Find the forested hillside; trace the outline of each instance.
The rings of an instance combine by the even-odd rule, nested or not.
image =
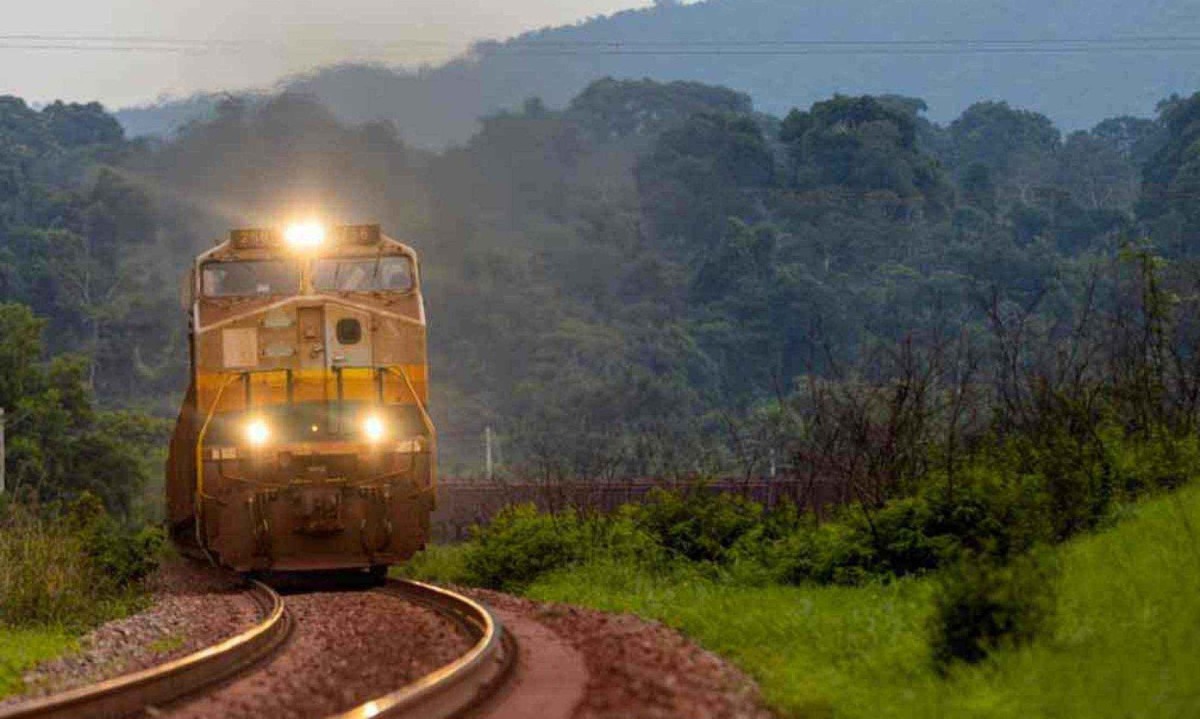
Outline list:
[[[1166,101],[1156,121],[1114,117],[1088,131],[1064,135],[1047,117],[1000,102],[978,103],[944,126],[926,120],[923,101],[894,95],[826,98],[776,117],[756,111],[749,96],[706,84],[603,80],[590,86],[558,111],[531,99],[518,111],[488,116],[468,143],[435,155],[406,145],[390,124],[345,125],[315,100],[288,94],[258,103],[227,100],[211,121],[189,125],[170,141],[129,141],[97,106],[54,105],[38,112],[9,97],[0,118],[0,301],[21,301],[49,320],[50,351],[81,351],[101,403],[169,414],[184,386],[185,320],[177,301],[177,279],[192,256],[234,226],[280,221],[296,208],[317,207],[346,222],[375,221],[422,252],[430,318],[435,418],[443,432],[443,466],[450,472],[477,470],[485,425],[499,432],[504,465],[550,478],[711,471],[763,472],[771,450],[785,457],[778,405],[811,378],[868,376],[884,349],[910,336],[934,347],[945,338],[982,335],[1001,317],[1070,329],[1078,299],[1096,286],[1096,267],[1145,236],[1165,258],[1183,262],[1200,250],[1200,216],[1193,210],[1200,165],[1195,156],[1200,96]]]
[[[924,98],[934,119],[947,123],[972,103],[998,96],[1016,105],[1036,107],[1068,130],[1083,129],[1114,115],[1149,115],[1158,99],[1193,88],[1197,79],[1191,62],[1200,46],[1200,15],[1188,0],[1154,0],[1137,4],[1108,0],[1013,1],[955,0],[876,2],[859,0],[831,3],[808,0],[711,0],[687,5],[668,0],[647,9],[623,12],[570,26],[542,29],[502,42],[479,42],[465,55],[439,66],[412,70],[356,65],[326,68],[283,81],[283,88],[315,95],[346,122],[396,121],[407,142],[426,148],[464,141],[478,129],[476,118],[519,105],[527,96],[541,96],[550,107],[561,107],[597,78],[689,80],[727,86],[752,95],[762,110],[782,116],[794,105],[805,106],[832,95],[896,93]],[[201,97],[121,112],[118,117],[134,134],[159,133],[212,110],[220,96]]]

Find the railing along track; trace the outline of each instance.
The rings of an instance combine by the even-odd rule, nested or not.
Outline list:
[[[423,605],[441,614],[456,624],[476,641],[471,649],[456,660],[393,692],[376,698],[328,719],[367,719],[373,717],[392,719],[448,719],[466,714],[492,696],[504,685],[516,663],[517,652],[513,638],[505,632],[500,621],[483,606],[471,599],[448,590],[417,582],[402,580],[390,580],[379,591]]]
[[[126,716],[170,702],[239,673],[271,655],[287,637],[291,629],[291,620],[279,595],[264,584],[252,580],[249,594],[259,607],[264,618],[259,624],[217,644],[158,666],[64,692],[20,703],[0,710],[0,719],[65,719],[69,717],[87,717],[114,718]]]

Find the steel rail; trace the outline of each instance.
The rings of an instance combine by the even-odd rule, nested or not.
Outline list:
[[[280,596],[264,584],[253,580],[249,593],[265,618],[260,623],[237,635],[191,654],[158,666],[64,692],[20,703],[0,710],[0,719],[65,719],[69,717],[97,717],[114,719],[142,711],[147,708],[167,703],[239,673],[271,655],[286,639],[293,624]]]
[[[483,606],[468,597],[434,586],[408,580],[390,580],[379,591],[401,597],[429,607],[459,625],[476,641],[471,649],[454,661],[391,693],[378,697],[327,719],[369,719],[377,716],[392,719],[448,719],[462,715],[485,701],[504,685],[516,663],[517,654],[515,640],[505,632],[499,619]]]

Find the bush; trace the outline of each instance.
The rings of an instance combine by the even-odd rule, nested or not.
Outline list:
[[[130,529],[121,526],[104,513],[102,504],[93,496],[84,493],[66,512],[9,504],[0,518],[0,623],[10,626],[58,625],[83,627],[119,614],[138,597],[138,583],[157,566],[164,540],[162,532],[156,528]]]
[[[795,584],[810,582],[825,584],[858,585],[869,577],[869,568],[874,565],[874,551],[865,535],[843,522],[828,522],[818,526],[814,525],[798,528],[775,545],[772,551],[773,561],[784,581]]]
[[[124,528],[112,519],[108,519],[95,528],[88,538],[88,553],[101,572],[119,587],[125,587],[141,581],[153,573],[158,566],[166,541],[165,533],[161,528],[148,526],[137,529]]]
[[[578,516],[572,512],[557,514],[541,514],[532,503],[505,508],[488,524],[473,528],[473,541],[465,553],[464,562],[468,581],[473,584],[496,589],[517,590],[527,585],[543,573],[572,563],[582,557],[584,536]]]
[[[1027,643],[1048,625],[1053,613],[1055,572],[1051,564],[1035,554],[1022,555],[1005,564],[989,556],[968,553],[942,577],[931,625],[931,651],[935,663],[941,672],[955,661],[980,662],[992,650],[1003,645],[1018,645]]]
[[[700,486],[684,493],[653,490],[646,503],[632,507],[629,515],[636,525],[674,555],[694,561],[720,562],[727,558],[729,552],[743,536],[763,526],[764,513],[761,505],[737,495],[711,493]]]
[[[1133,498],[1156,490],[1175,489],[1186,483],[1196,472],[1200,464],[1200,444],[1195,436],[1175,437],[1162,430],[1156,431],[1142,441],[1130,441],[1118,428],[1106,428],[1102,435],[1110,456],[1120,489],[1126,498]]]

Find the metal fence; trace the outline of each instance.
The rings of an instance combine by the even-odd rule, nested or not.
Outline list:
[[[620,480],[541,482],[524,480],[513,481],[458,478],[443,478],[439,483],[437,508],[432,518],[432,531],[435,541],[454,541],[466,538],[472,525],[486,522],[503,508],[514,504],[531,503],[544,511],[560,511],[570,508],[587,512],[610,513],[625,504],[642,502],[653,489],[680,490],[692,489],[747,497],[770,508],[786,501],[821,515],[832,505],[847,501],[843,489],[835,484],[817,479],[789,477],[715,480],[704,482],[643,477]]]

